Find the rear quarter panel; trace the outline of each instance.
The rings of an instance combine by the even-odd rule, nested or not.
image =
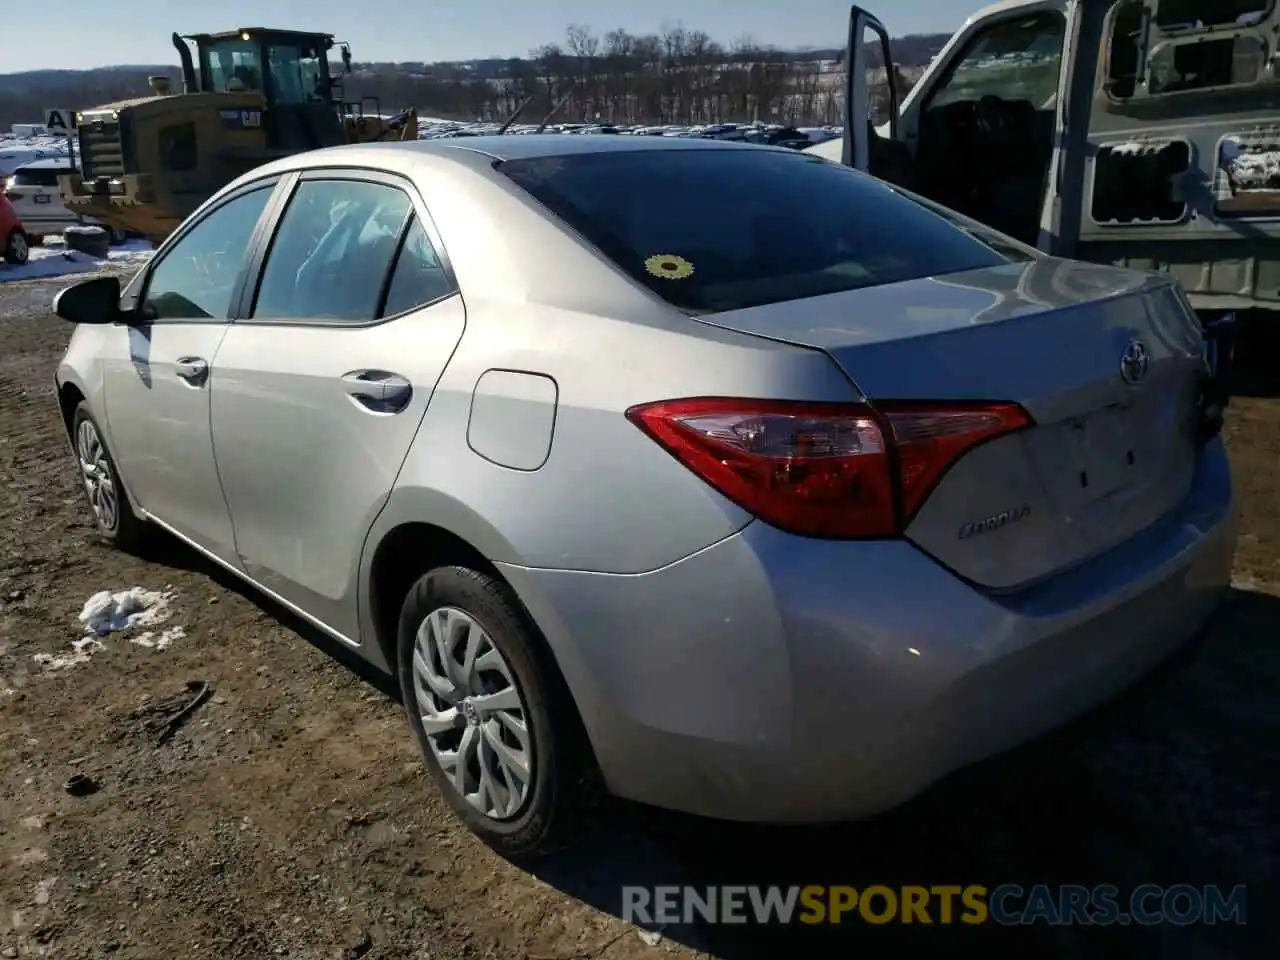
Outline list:
[[[386,530],[405,522],[431,522],[465,538],[491,560],[526,566],[625,574],[645,572],[672,563],[736,532],[752,517],[713,490],[624,417],[626,409],[641,403],[688,396],[735,396],[839,401],[855,399],[854,387],[827,356],[819,352],[710,328],[683,317],[684,332],[549,307],[478,300],[467,300],[468,328],[434,395],[379,527]],[[514,470],[479,456],[467,442],[475,386],[485,372],[497,369],[536,373],[554,380],[558,389],[551,448],[541,468]]]

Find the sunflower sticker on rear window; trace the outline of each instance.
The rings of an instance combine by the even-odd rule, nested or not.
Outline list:
[[[692,263],[680,256],[671,254],[659,254],[648,257],[643,263],[647,272],[652,275],[664,279],[677,280],[689,278],[695,272]]]

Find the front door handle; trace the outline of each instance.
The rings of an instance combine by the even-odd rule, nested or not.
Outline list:
[[[346,391],[353,401],[363,409],[375,413],[397,413],[406,408],[412,398],[413,390],[411,382],[402,376],[384,370],[359,370],[347,373],[341,378]]]
[[[194,357],[183,357],[176,361],[175,367],[178,376],[193,386],[202,386],[208,376],[209,369],[207,361],[202,358]]]

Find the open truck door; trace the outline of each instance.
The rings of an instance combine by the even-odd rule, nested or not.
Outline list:
[[[1069,148],[1078,159],[1084,142],[1070,145],[1066,136],[1065,76],[1075,76],[1086,88],[1076,111],[1086,127],[1094,58],[1083,72],[1072,72],[1068,37],[1074,37],[1080,4],[1061,0],[1013,0],[972,15],[945,45],[898,109],[902,86],[893,67],[889,38],[881,22],[858,6],[851,9],[847,56],[852,68],[847,72],[843,162],[906,188],[993,227],[1025,243],[1054,253],[1061,246],[1059,169]],[[890,106],[889,124],[876,133],[869,114],[872,106]],[[887,67],[883,84],[869,82],[869,69],[878,50]],[[1116,0],[1092,0],[1084,6],[1095,7]]]
[[[899,97],[888,31],[875,16],[855,5],[850,11],[845,61],[844,114],[841,163],[889,179],[898,179],[884,174],[894,171],[883,170],[888,148],[896,141],[899,104]],[[889,141],[884,143],[875,130],[872,115],[872,91],[869,77],[872,50],[878,49],[885,74],[887,108],[889,119]]]

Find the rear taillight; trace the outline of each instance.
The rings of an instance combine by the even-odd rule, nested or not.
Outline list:
[[[1030,426],[1030,416],[1017,404],[1000,403],[965,406],[922,404],[887,404],[877,407],[891,428],[898,461],[898,481],[904,520],[910,520],[947,470],[966,452],[981,442]]]
[[[22,194],[12,191],[6,191],[4,194],[5,198],[12,202],[16,202],[22,198]]]
[[[631,407],[626,415],[677,459],[729,499],[767,523],[797,534],[833,538],[884,538],[898,536],[945,472],[962,454],[980,442],[1030,425],[1030,418],[1017,404],[837,404],[696,397]]]

